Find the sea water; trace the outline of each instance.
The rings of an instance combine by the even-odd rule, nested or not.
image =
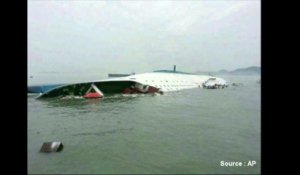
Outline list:
[[[108,96],[102,99],[52,99],[38,100],[33,96],[28,96],[28,172],[34,174],[134,174],[156,173],[189,174],[260,174],[260,160],[261,108],[259,76],[228,76],[222,77],[230,82],[241,83],[240,86],[233,86],[223,89],[192,89],[158,95],[147,95],[125,96],[120,95]],[[40,153],[39,151],[43,143],[50,141],[60,141],[65,146],[61,152],[53,153]],[[242,162],[244,166],[221,166],[223,162]],[[257,164],[247,164],[253,161]]]

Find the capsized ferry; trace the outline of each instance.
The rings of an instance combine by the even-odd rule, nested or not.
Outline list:
[[[100,98],[107,94],[113,94],[117,93],[126,94],[151,93],[160,93],[183,90],[183,89],[202,88],[213,89],[220,88],[224,88],[228,86],[228,83],[224,79],[216,77],[205,75],[199,75],[187,73],[176,71],[176,65],[173,70],[161,70],[148,73],[144,73],[131,75],[125,77],[109,78],[107,79],[94,81],[77,83],[73,84],[68,84],[56,87],[48,91],[43,93],[36,98],[57,97],[74,96],[78,96],[88,98]]]

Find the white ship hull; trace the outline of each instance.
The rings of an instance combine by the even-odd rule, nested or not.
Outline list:
[[[129,77],[118,78],[115,80],[125,80],[134,81],[140,84],[152,86],[157,88],[164,92],[176,91],[185,89],[198,88],[203,88],[204,83],[210,83],[206,82],[209,81],[212,86],[216,84],[221,85],[227,86],[227,82],[224,79],[210,76],[202,75],[185,74],[175,73],[168,73],[154,72],[152,73],[146,73],[128,76]]]
[[[128,93],[132,94],[135,93],[151,93],[160,92],[158,93],[177,91],[185,89],[200,88],[225,88],[228,84],[224,79],[211,76],[203,75],[199,75],[183,73],[173,72],[153,72],[149,73],[145,73],[127,76],[128,77],[108,78],[110,79],[92,81],[72,84],[65,85],[57,87],[46,92],[39,96],[38,98],[45,97],[53,97],[76,96],[83,96],[89,91],[92,85],[96,90],[104,94],[119,93],[127,94]]]

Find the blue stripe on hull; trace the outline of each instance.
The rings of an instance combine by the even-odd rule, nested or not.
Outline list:
[[[28,93],[44,93],[54,88],[63,85],[61,84],[54,84],[50,85],[45,85],[33,86],[29,86],[28,89]]]

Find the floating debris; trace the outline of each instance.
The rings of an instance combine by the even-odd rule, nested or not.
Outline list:
[[[62,151],[63,147],[64,147],[62,143],[60,142],[44,142],[40,150],[40,152],[49,153],[54,152],[58,152]]]

